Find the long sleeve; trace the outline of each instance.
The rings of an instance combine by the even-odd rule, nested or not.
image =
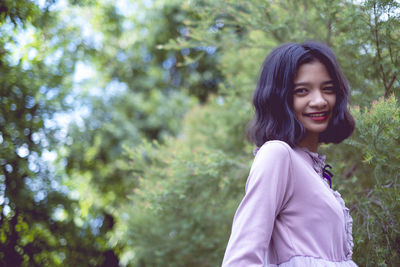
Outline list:
[[[290,160],[290,148],[287,144],[280,141],[270,141],[263,145],[258,152],[251,168],[249,176],[246,185],[246,193],[236,212],[233,222],[231,235],[227,247],[222,265],[223,267],[232,266],[239,267],[264,266],[268,248],[272,234],[276,217],[290,198],[293,192],[293,179],[291,179]]]

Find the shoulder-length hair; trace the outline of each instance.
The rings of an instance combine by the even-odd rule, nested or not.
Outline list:
[[[333,52],[328,46],[318,42],[308,41],[301,44],[293,43],[284,44],[274,49],[265,59],[262,67],[260,77],[253,98],[253,102],[255,109],[255,117],[248,127],[247,132],[248,139],[253,142],[259,147],[269,140],[280,140],[285,142],[294,147],[300,143],[304,136],[305,130],[302,124],[298,121],[293,112],[293,93],[294,81],[297,71],[301,65],[315,61],[321,62],[326,68],[333,81],[336,94],[336,103],[332,112],[332,118],[326,130],[319,134],[319,142],[330,143],[339,143],[350,136],[354,129],[354,120],[347,107],[349,90],[348,84],[340,69],[339,65]]]

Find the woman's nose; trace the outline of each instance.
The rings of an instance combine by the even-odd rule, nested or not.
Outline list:
[[[315,90],[313,94],[311,94],[311,99],[309,103],[310,107],[319,108],[325,108],[327,106],[327,102],[322,93],[318,89],[316,92]]]

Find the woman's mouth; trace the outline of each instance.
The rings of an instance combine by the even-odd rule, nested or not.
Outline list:
[[[329,111],[325,112],[308,113],[304,114],[304,116],[308,117],[314,121],[324,121],[328,119]]]

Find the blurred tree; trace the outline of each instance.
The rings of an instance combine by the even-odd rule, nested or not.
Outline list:
[[[352,87],[352,103],[366,105],[372,100],[382,95],[388,96],[392,91],[398,96],[400,83],[399,74],[399,42],[396,41],[399,34],[400,13],[398,12],[400,5],[397,1],[365,1],[361,4],[357,4],[350,1],[322,1],[318,0],[298,1],[271,1],[267,2],[256,0],[244,2],[240,1],[201,1],[193,0],[188,4],[183,4],[181,8],[201,10],[196,18],[184,20],[188,31],[187,38],[172,39],[165,47],[172,49],[180,49],[187,47],[206,45],[216,47],[221,64],[216,66],[226,78],[224,82],[229,84],[230,92],[234,87],[239,89],[234,92],[247,94],[254,89],[246,85],[253,84],[257,73],[253,70],[259,68],[261,61],[272,47],[285,42],[300,42],[309,39],[325,42],[331,46],[336,53],[341,64]],[[260,62],[254,62],[253,58],[258,58]]]
[[[75,63],[81,55],[83,42],[79,37],[78,29],[65,24],[53,9],[53,1],[44,2],[42,6],[30,1],[1,1],[0,6],[0,136],[0,266],[97,266],[112,262],[106,266],[117,266],[118,260],[113,252],[105,248],[105,241],[100,232],[110,229],[100,229],[95,223],[104,217],[101,209],[96,217],[92,218],[78,215],[79,207],[77,202],[69,198],[68,193],[69,189],[63,185],[62,176],[49,163],[54,154],[53,150],[62,135],[54,121],[56,113],[68,108],[66,97],[71,87],[71,75],[74,71]]]
[[[78,9],[74,9],[72,17],[80,17],[89,30],[94,50],[87,51],[81,61],[85,68],[93,70],[94,75],[73,84],[76,89],[75,106],[83,108],[89,112],[82,120],[71,124],[63,146],[58,149],[60,166],[65,166],[70,188],[78,192],[81,209],[88,210],[104,209],[114,218],[116,226],[123,215],[122,207],[128,201],[127,196],[138,184],[131,171],[124,164],[128,159],[122,147],[126,146],[130,147],[138,145],[143,139],[163,141],[167,136],[174,136],[181,133],[181,121],[185,113],[197,102],[204,103],[210,94],[216,93],[220,75],[214,64],[214,49],[210,47],[194,47],[173,51],[162,49],[161,45],[174,38],[185,38],[186,30],[182,21],[188,17],[196,16],[194,11],[187,11],[180,8],[181,1],[159,1],[150,2],[134,1],[124,1],[119,5],[106,1],[96,1],[96,5],[82,6]],[[124,245],[125,239],[119,239],[116,231],[115,236],[108,239],[111,247]],[[201,59],[190,62],[184,60],[184,56],[197,57],[204,54]]]
[[[147,143],[135,148],[126,148],[131,161],[125,162],[126,167],[132,170],[133,176],[139,183],[138,187],[130,196],[130,201],[123,206],[124,215],[118,230],[122,238],[126,240],[127,246],[122,255],[122,262],[132,266],[215,266],[219,264],[229,235],[232,214],[242,193],[242,182],[248,171],[251,155],[249,147],[245,145],[244,130],[249,112],[241,106],[242,100],[234,99],[223,103],[214,98],[205,106],[196,107],[186,116],[183,127],[184,131],[183,138],[169,138],[162,146],[158,143]],[[224,112],[227,110],[237,110],[237,112]]]
[[[94,51],[87,55],[86,63],[96,70],[97,76],[83,81],[79,85],[81,90],[87,87],[87,91],[80,94],[80,103],[89,109],[90,113],[80,125],[71,125],[68,144],[64,148],[68,172],[91,172],[93,185],[106,198],[117,202],[136,185],[118,165],[119,159],[123,159],[122,146],[125,143],[132,145],[137,144],[143,138],[160,140],[169,135],[177,135],[180,131],[180,122],[184,114],[197,100],[206,101],[208,94],[215,92],[217,83],[220,78],[218,72],[213,66],[212,56],[205,57],[200,61],[187,65],[183,64],[183,55],[202,54],[207,49],[202,47],[177,51],[159,50],[158,46],[170,39],[185,35],[185,30],[182,23],[183,19],[191,15],[179,9],[179,1],[157,1],[146,7],[144,3],[127,1],[119,8],[108,2],[98,1],[96,8],[90,7],[91,12],[87,19],[96,34],[102,36]],[[99,93],[92,94],[94,87]],[[84,8],[80,14],[87,15]],[[110,193],[110,198],[105,196]]]

